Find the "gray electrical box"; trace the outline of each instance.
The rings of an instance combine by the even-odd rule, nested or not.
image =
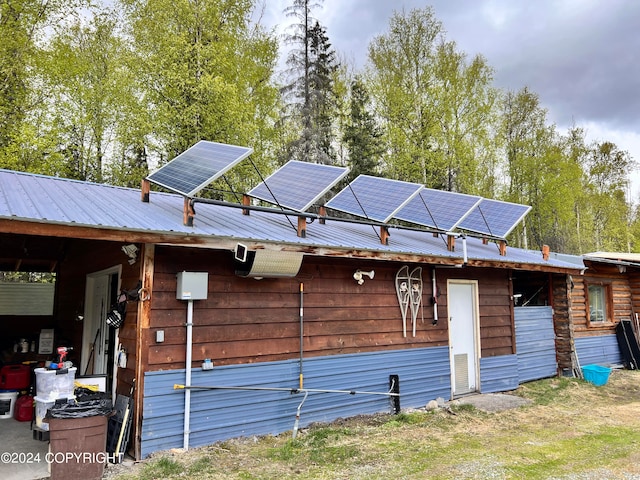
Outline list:
[[[176,298],[180,300],[200,300],[207,299],[208,285],[208,272],[188,272],[184,271],[177,274],[177,287]]]

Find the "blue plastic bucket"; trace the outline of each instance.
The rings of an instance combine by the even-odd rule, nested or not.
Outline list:
[[[583,375],[585,380],[597,386],[602,386],[606,384],[612,369],[607,367],[593,364],[589,365],[582,366]]]

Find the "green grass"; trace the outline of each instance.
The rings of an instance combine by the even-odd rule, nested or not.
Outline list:
[[[234,479],[251,480],[361,479],[372,480],[393,478],[406,479],[525,479],[570,478],[573,474],[589,478],[640,478],[640,372],[616,372],[608,386],[597,387],[577,379],[557,378],[528,383],[520,387],[516,393],[533,401],[529,406],[497,413],[486,413],[468,405],[459,405],[446,410],[404,412],[398,415],[375,415],[343,420],[327,425],[316,425],[300,430],[295,441],[290,433],[253,439],[236,439],[184,453],[162,454],[145,462],[121,479],[142,480],[161,479]]]

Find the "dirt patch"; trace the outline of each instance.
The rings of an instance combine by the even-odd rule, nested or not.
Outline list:
[[[479,410],[491,413],[522,407],[523,406],[532,404],[532,401],[528,399],[514,395],[506,394],[497,394],[476,394],[463,397],[449,402],[449,406],[466,405],[471,405]]]

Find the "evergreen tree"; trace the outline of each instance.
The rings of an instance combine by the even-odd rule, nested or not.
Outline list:
[[[307,0],[294,0],[293,4],[285,10],[287,14],[296,18],[300,22],[293,25],[293,33],[287,37],[288,42],[294,45],[287,59],[288,74],[293,80],[281,90],[288,104],[284,116],[291,128],[300,132],[299,136],[290,141],[285,150],[287,157],[281,160],[295,159],[320,163],[335,163],[335,154],[333,150],[335,138],[333,131],[336,112],[333,84],[333,79],[338,66],[325,29],[318,21],[311,18],[311,9],[313,5]]]
[[[360,78],[356,77],[351,83],[349,109],[349,116],[343,137],[343,141],[346,145],[348,156],[348,162],[350,167],[349,180],[353,180],[361,174],[375,175],[379,173],[378,168],[384,149],[382,141],[382,133],[372,113],[368,110],[370,103],[370,98],[365,86]]]

